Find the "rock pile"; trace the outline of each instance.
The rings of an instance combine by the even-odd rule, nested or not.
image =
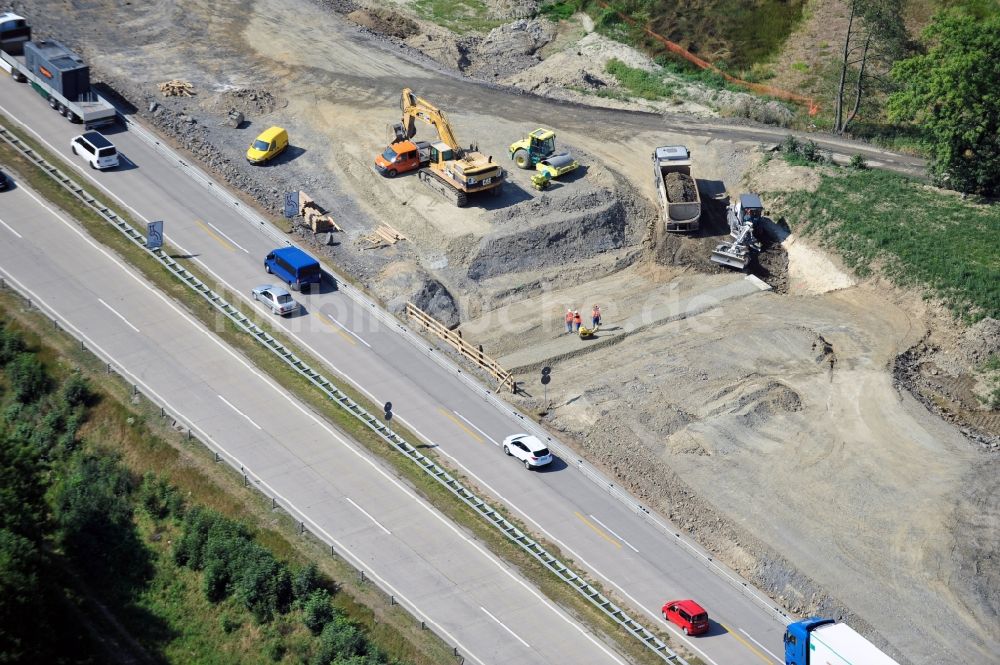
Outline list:
[[[540,4],[539,0],[486,0],[488,14],[490,18],[501,20],[512,20],[532,17],[537,14]]]

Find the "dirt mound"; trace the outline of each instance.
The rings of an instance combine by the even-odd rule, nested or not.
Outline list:
[[[460,312],[455,299],[446,287],[431,276],[417,264],[409,261],[397,261],[384,269],[377,278],[379,284],[380,292],[390,310],[397,312],[404,312],[406,302],[411,302],[446,326],[452,327],[460,323]]]
[[[756,427],[771,419],[775,415],[783,413],[798,412],[802,410],[802,402],[799,394],[787,386],[777,381],[770,381],[766,385],[741,396],[732,407],[733,411],[739,414],[746,427]]]
[[[958,354],[972,367],[978,367],[987,361],[991,356],[1000,355],[1000,319],[986,318],[967,329],[958,342],[957,347]]]
[[[539,51],[552,40],[555,33],[555,25],[547,19],[521,19],[498,27],[489,32],[481,41],[470,43],[466,54],[467,62],[462,69],[466,73],[486,79],[501,79],[538,65],[542,60]]]
[[[228,90],[218,95],[216,99],[211,102],[208,110],[223,113],[233,110],[237,110],[249,116],[256,116],[268,114],[280,108],[286,107],[288,102],[282,98],[275,95],[269,90],[265,88],[237,88],[239,89]]]
[[[468,269],[468,277],[474,280],[549,266],[561,265],[623,247],[628,243],[631,228],[626,208],[619,196],[613,190],[603,189],[568,196],[558,201],[544,195],[527,203],[502,210],[495,215],[496,226],[515,230],[484,238]],[[552,220],[539,225],[538,220]]]
[[[686,175],[678,173],[669,173],[664,178],[668,199],[672,202],[694,202],[697,198],[697,189],[692,178]]]
[[[420,33],[420,29],[416,22],[398,13],[386,8],[376,8],[370,9],[366,8],[353,11],[345,15],[349,20],[376,33],[400,39],[405,39]]]

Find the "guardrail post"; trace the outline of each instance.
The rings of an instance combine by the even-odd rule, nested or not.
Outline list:
[[[390,605],[393,606],[396,604],[394,595],[390,595]]]
[[[363,570],[360,571],[360,582],[363,583],[365,582],[365,575]]]
[[[248,477],[245,473],[243,477],[244,479],[244,487],[247,487],[248,485]]]

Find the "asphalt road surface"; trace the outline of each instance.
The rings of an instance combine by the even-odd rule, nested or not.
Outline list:
[[[29,293],[35,303],[63,318],[90,348],[114,359],[144,391],[188,422],[194,431],[237,460],[267,483],[271,491],[309,516],[311,524],[335,541],[338,552],[385,586],[406,607],[433,627],[470,662],[489,664],[605,663],[622,665],[626,662],[497,559],[398,481],[362,450],[293,400],[284,389],[250,365],[175,304],[146,284],[145,280],[27,188],[21,185],[0,197],[0,275]]]
[[[671,629],[709,664],[781,663],[783,621],[756,594],[742,590],[734,575],[712,562],[660,518],[646,516],[622,499],[581,462],[563,453],[549,469],[532,474],[502,453],[498,444],[506,435],[525,430],[525,420],[487,399],[488,389],[474,389],[447,363],[429,353],[421,353],[410,334],[368,305],[328,286],[319,292],[296,296],[304,306],[301,315],[274,324],[379,404],[392,400],[398,418],[469,475],[478,485],[508,505],[515,515],[562,548],[565,554],[634,606],[638,621]],[[134,131],[108,132],[124,157],[122,169],[95,173],[69,151],[70,138],[81,130],[53,112],[27,87],[4,78],[0,83],[0,110],[29,127],[42,141],[76,167],[80,181],[99,187],[133,211],[139,221],[165,220],[165,238],[218,280],[220,286],[244,297],[246,310],[256,305],[249,299],[250,288],[275,279],[263,272],[263,256],[278,245],[279,234],[251,222],[233,206],[191,177],[194,168],[153,148]],[[577,638],[576,647],[562,646],[567,640],[531,637],[548,633],[565,621],[556,614],[534,625],[547,627],[540,634],[529,629],[521,616],[509,625],[531,648],[539,662],[600,662],[607,659],[594,644]],[[666,600],[693,597],[709,611],[713,628],[705,637],[685,638],[658,613]],[[251,448],[260,452],[271,448],[258,442],[264,436],[280,441],[305,468],[329,459],[330,446],[289,442],[278,419],[261,423]],[[229,402],[253,419],[259,407],[275,402],[275,395],[257,382],[231,378],[243,370],[225,368]],[[441,570],[465,572],[477,555],[466,548],[442,548],[438,557],[424,560]],[[347,512],[359,538],[380,538],[380,531],[355,510]],[[476,576],[459,575],[449,592],[475,594],[480,585]],[[374,547],[370,564],[381,571],[393,568],[393,555]],[[209,363],[192,368],[202,381],[213,381],[221,368]],[[99,304],[85,309],[100,314],[98,327],[122,323]],[[390,516],[365,505],[376,498],[369,489],[358,502],[380,522]],[[528,658],[511,658],[486,650],[482,662],[533,662]],[[284,465],[261,470],[268,483],[288,477]],[[130,320],[131,297],[105,300]],[[439,624],[457,632],[461,624],[450,624],[451,609],[440,614],[427,611]],[[153,357],[171,347],[169,335],[143,351]],[[485,627],[490,619],[469,599],[466,611]],[[519,641],[506,634],[493,636],[496,648],[511,649]],[[322,521],[331,503],[319,501],[308,514]],[[475,653],[489,640],[470,637],[462,640]],[[323,478],[312,489],[337,494],[341,491],[322,484],[336,480]],[[216,419],[226,412],[215,397],[210,414]],[[590,648],[589,658],[570,657],[573,648]],[[132,322],[145,334],[159,333],[144,321]],[[3,219],[17,229],[18,220],[5,211]],[[425,587],[434,588],[433,571],[419,572],[429,576]],[[41,245],[47,255],[57,252],[57,246]],[[561,646],[550,651],[545,641]],[[554,442],[555,452],[568,450]]]

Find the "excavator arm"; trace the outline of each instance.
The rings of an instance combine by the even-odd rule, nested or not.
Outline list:
[[[405,88],[402,93],[400,104],[402,115],[402,133],[406,139],[412,139],[416,133],[415,121],[417,118],[435,127],[441,141],[458,153],[462,150],[443,112],[425,100],[415,95],[410,88]],[[401,133],[397,129],[397,134]]]

